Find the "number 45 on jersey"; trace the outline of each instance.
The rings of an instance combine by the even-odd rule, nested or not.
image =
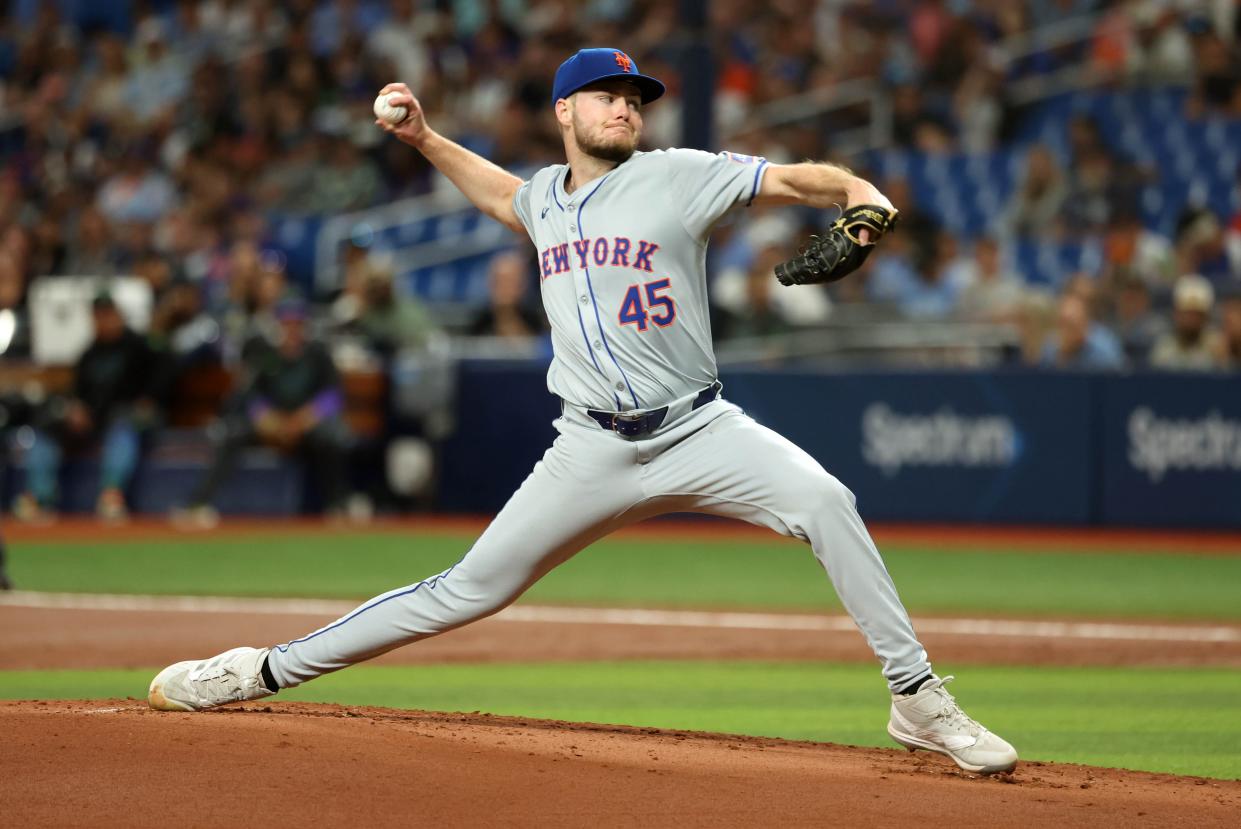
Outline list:
[[[619,322],[623,325],[636,325],[638,331],[645,332],[651,322],[660,327],[665,327],[673,322],[676,316],[676,308],[672,297],[661,294],[671,286],[669,278],[663,278],[639,285],[635,284],[629,287],[623,298],[618,316]]]

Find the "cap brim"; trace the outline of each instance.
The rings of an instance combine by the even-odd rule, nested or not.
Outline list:
[[[666,88],[662,82],[652,77],[634,73],[619,72],[614,74],[606,75],[594,78],[560,97],[566,97],[600,82],[611,80],[623,80],[633,83],[639,90],[643,105],[653,102],[664,95]]]

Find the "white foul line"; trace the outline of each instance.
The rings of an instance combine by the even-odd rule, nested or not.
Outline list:
[[[498,613],[494,619],[514,623],[591,624],[701,628],[837,632],[857,629],[849,616],[739,612],[725,612],[514,605]],[[51,609],[101,610],[141,612],[236,613],[272,615],[342,616],[357,608],[357,602],[333,600],[58,593],[16,591],[0,593],[0,606]],[[1068,639],[1227,643],[1241,642],[1241,627],[1158,625],[1103,622],[1073,622],[978,619],[920,618],[915,622],[920,633],[973,636],[1000,636]]]

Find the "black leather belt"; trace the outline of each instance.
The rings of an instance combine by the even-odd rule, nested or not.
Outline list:
[[[664,406],[659,408],[643,412],[625,413],[608,412],[595,410],[586,410],[587,414],[595,420],[603,428],[628,437],[632,437],[651,433],[660,427],[668,413],[670,407]],[[717,381],[698,394],[692,403],[691,410],[695,410],[717,398],[723,384]]]

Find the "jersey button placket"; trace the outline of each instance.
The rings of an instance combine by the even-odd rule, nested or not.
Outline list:
[[[605,335],[596,316],[596,312],[590,301],[590,291],[585,270],[575,265],[572,270],[576,289],[579,295],[579,302],[582,307],[580,312],[586,335],[587,357],[599,368],[604,380],[619,393],[627,392],[627,386],[611,360],[607,359],[603,339]],[[596,356],[591,356],[592,351]]]
[[[599,369],[604,378],[621,397],[628,391],[628,386],[619,368],[607,352],[606,337],[598,304],[599,296],[592,297],[588,277],[589,266],[585,261],[579,262],[575,260],[571,267],[579,299],[588,354],[592,361]],[[565,226],[568,232],[572,256],[576,256],[576,251],[572,251],[573,241],[582,239],[576,219],[577,200],[569,200],[566,204]]]

